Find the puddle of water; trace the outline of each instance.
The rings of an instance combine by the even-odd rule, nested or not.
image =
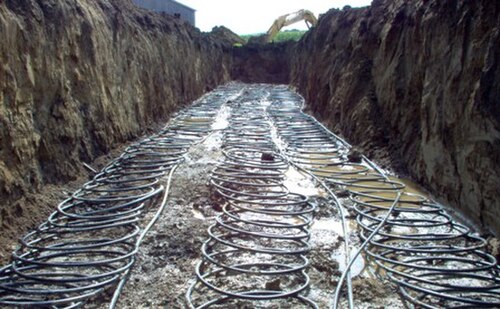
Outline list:
[[[326,194],[323,190],[317,187],[314,182],[310,178],[305,176],[292,167],[291,166],[285,174],[286,180],[285,178],[284,184],[289,190],[290,192],[300,194],[307,196],[325,196]]]
[[[351,277],[355,277],[361,274],[363,271],[365,267],[365,261],[361,254],[356,259],[354,263],[351,268]],[[343,273],[346,269],[347,265],[344,252],[334,252],[331,257],[339,263],[339,270]],[[358,249],[359,248],[353,247],[351,249],[351,259],[353,258],[355,253]]]
[[[313,235],[318,236],[322,238],[327,237],[332,238],[334,234],[343,238],[344,234],[341,221],[334,219],[321,219],[314,222],[311,228]],[[341,245],[331,253],[331,258],[338,262],[339,266],[339,270],[342,272],[346,270],[346,266],[349,261],[346,262],[345,253],[343,245]],[[362,256],[358,256],[351,268],[351,273],[352,277],[357,276],[362,273],[364,269],[366,264],[364,259]],[[351,247],[351,258],[354,257],[354,253],[359,249],[356,247]],[[353,222],[349,222],[349,228],[353,228],[352,227]]]
[[[211,118],[205,117],[196,117],[192,116],[194,117],[188,117],[181,120],[179,121],[182,122],[194,123],[201,124],[207,124],[211,122],[212,121]]]
[[[199,211],[195,209],[192,209],[191,211],[193,214],[193,216],[195,219],[204,220],[206,219],[204,215]]]
[[[265,99],[261,101],[260,104],[265,108],[269,107],[272,103],[272,102]]]
[[[229,118],[231,109],[226,105],[224,103],[221,108],[219,112],[212,125],[212,130],[223,130],[227,128],[229,124],[228,118]]]
[[[212,151],[220,151],[220,150],[222,146],[222,133],[220,132],[216,132],[207,137],[203,143],[203,147],[207,149],[205,150]]]
[[[395,176],[390,176],[389,178],[390,180],[399,182],[405,185],[405,192],[409,193],[418,194],[423,196],[427,196],[428,194],[420,185],[416,183],[409,179],[394,177]]]
[[[332,219],[323,219],[321,220],[316,220],[311,227],[312,230],[319,230],[335,232],[337,234],[343,237],[345,235],[344,234],[341,221],[339,221]]]
[[[191,135],[185,134],[178,134],[177,133],[176,138],[186,140],[190,140],[195,141],[200,139],[200,136],[199,136],[195,134]]]
[[[365,173],[370,171],[369,167],[359,164],[340,164],[342,165],[326,166],[321,166],[317,168],[314,172],[317,176],[323,177],[327,177],[340,178],[343,180],[357,179]]]

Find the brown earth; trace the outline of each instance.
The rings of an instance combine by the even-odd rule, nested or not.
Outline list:
[[[290,82],[289,76],[290,68],[290,64],[294,47],[296,43],[291,41],[290,42],[272,43],[268,44],[250,43],[239,48],[233,48],[233,55],[232,78],[239,81],[250,83],[264,83],[287,84]]]
[[[74,1],[43,0],[0,1],[0,121],[0,221],[2,246],[11,247],[2,238],[11,239],[46,217],[50,205],[52,209],[62,196],[57,189],[49,189],[48,184],[64,185],[84,175],[82,162],[89,163],[124,142],[138,137],[146,128],[166,120],[172,112],[217,85],[229,80],[231,59],[226,43],[209,34],[205,34],[178,19],[136,8],[130,0]]]
[[[374,0],[371,7],[357,9],[331,10],[321,18],[317,27],[308,33],[298,44],[292,60],[291,81],[305,97],[310,111],[336,132],[342,133],[349,141],[361,147],[370,157],[378,159],[386,154],[445,204],[457,208],[475,222],[498,233],[500,229],[500,200],[497,195],[500,184],[500,106],[498,98],[500,93],[500,2],[487,0],[471,1],[437,0],[425,1],[411,0]]]

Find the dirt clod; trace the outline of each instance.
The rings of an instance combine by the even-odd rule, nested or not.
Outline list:
[[[272,290],[277,291],[281,290],[280,285],[281,285],[281,281],[280,279],[276,279],[271,281],[266,282],[265,286],[266,290]]]
[[[262,161],[268,161],[273,162],[275,158],[274,159],[274,155],[271,153],[262,153],[261,158]]]
[[[347,155],[349,162],[356,163],[361,163],[363,159],[363,156],[361,152],[358,148],[354,147],[353,148],[352,147]]]
[[[387,295],[392,294],[394,292],[390,289],[390,285],[385,284],[377,279],[368,278],[370,279],[357,280],[353,281],[353,289],[357,296],[359,300],[368,302],[378,298],[383,298]]]

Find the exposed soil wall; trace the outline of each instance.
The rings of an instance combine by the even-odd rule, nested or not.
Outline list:
[[[458,208],[471,216],[473,220],[500,232],[500,200],[498,196],[500,179],[500,2],[487,0],[467,1],[445,0],[395,0],[375,0],[370,8],[332,10],[320,19],[319,25],[300,41],[292,61],[291,81],[305,97],[311,110],[334,130],[340,132],[355,144],[369,150],[372,157],[380,157],[377,151],[381,148],[389,149],[390,156],[400,162],[412,176],[447,204]]]
[[[230,79],[231,47],[219,42],[214,36],[203,34],[186,23],[167,15],[154,14],[137,8],[128,0],[73,1],[53,0],[0,0],[0,106],[0,218],[0,225],[4,236],[10,232],[13,225],[34,224],[37,213],[42,212],[43,201],[25,198],[48,183],[64,183],[75,179],[83,167],[81,162],[90,162],[120,143],[138,136],[148,126],[166,119],[172,111],[211,88]],[[20,216],[29,221],[19,224]]]
[[[238,48],[233,48],[233,56],[232,79],[252,83],[264,83],[287,84],[290,82],[290,64],[295,44],[295,42],[280,42],[282,43],[258,44],[248,44]]]

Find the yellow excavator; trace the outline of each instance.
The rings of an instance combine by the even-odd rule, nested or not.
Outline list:
[[[281,16],[277,18],[267,32],[265,40],[267,43],[272,41],[279,31],[284,27],[298,22],[304,20],[308,28],[317,25],[318,20],[312,12],[308,10],[299,10],[299,11]]]

